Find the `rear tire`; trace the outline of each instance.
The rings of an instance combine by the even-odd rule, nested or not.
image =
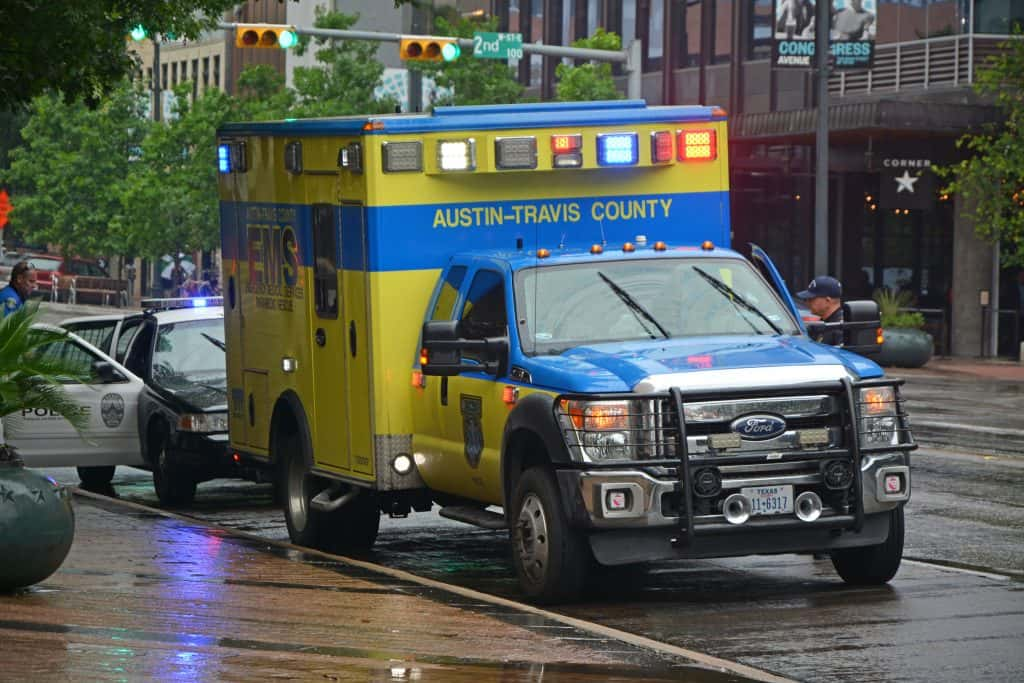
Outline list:
[[[197,482],[176,463],[168,451],[166,436],[160,441],[152,463],[153,471],[154,489],[161,504],[166,507],[178,507],[190,504],[195,498]]]
[[[531,601],[542,604],[570,602],[578,598],[586,582],[592,559],[590,548],[584,536],[570,526],[563,510],[555,477],[548,468],[534,467],[525,472],[519,480],[512,501],[511,536],[513,562],[522,590]]]
[[[901,563],[904,543],[904,511],[902,505],[889,512],[889,533],[887,539],[878,545],[837,550],[831,551],[832,562],[839,576],[847,583],[853,585],[879,585],[887,583],[895,576]]]
[[[81,466],[77,467],[77,471],[82,487],[88,489],[96,489],[107,487],[111,482],[116,470],[116,466],[111,465],[109,466]]]

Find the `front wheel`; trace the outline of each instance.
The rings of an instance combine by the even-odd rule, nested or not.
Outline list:
[[[153,476],[155,492],[161,504],[167,507],[177,507],[187,505],[193,501],[196,493],[197,483],[191,475],[183,470],[168,450],[166,438],[161,438],[153,463]]]
[[[326,524],[325,515],[311,508],[310,500],[326,486],[326,482],[308,473],[301,442],[298,434],[290,434],[280,439],[281,452],[275,455],[282,468],[279,478],[282,482],[284,514],[290,540],[295,544],[318,549],[324,549],[323,539]]]
[[[832,551],[832,561],[836,571],[845,582],[854,585],[880,585],[888,582],[895,576],[901,563],[904,543],[904,511],[902,505],[889,512],[889,534],[885,541],[876,545]]]
[[[108,486],[111,482],[115,473],[116,466],[111,465],[109,466],[81,466],[77,467],[77,472],[82,486],[87,489],[98,489]]]
[[[513,561],[520,585],[529,599],[542,604],[573,601],[578,597],[586,581],[591,562],[590,550],[583,535],[569,525],[562,507],[555,477],[548,468],[535,467],[526,471],[520,479],[513,495],[511,539]]]

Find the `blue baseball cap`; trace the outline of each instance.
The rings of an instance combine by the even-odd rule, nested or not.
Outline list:
[[[842,288],[840,282],[836,279],[830,276],[816,276],[808,285],[806,290],[796,293],[797,298],[804,300],[820,297],[841,298],[842,294]]]

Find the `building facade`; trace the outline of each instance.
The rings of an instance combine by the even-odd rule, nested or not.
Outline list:
[[[830,77],[829,262],[826,268],[814,266],[815,87],[811,69],[772,68],[772,36],[777,27],[772,0],[492,0],[491,9],[500,19],[502,30],[522,33],[525,41],[564,45],[601,27],[621,35],[625,46],[635,39],[643,41],[643,97],[650,103],[718,105],[728,110],[731,118],[730,156],[734,247],[742,250],[752,241],[770,252],[794,290],[824,269],[842,279],[848,296],[863,297],[882,287],[909,291],[929,322],[940,352],[982,356],[987,314],[981,302],[993,298],[993,247],[977,240],[969,211],[957,198],[940,194],[941,182],[929,169],[957,159],[956,139],[997,117],[997,111],[976,97],[971,87],[977,68],[1008,38],[1013,22],[1024,22],[1024,3],[1013,0],[879,0],[875,6],[875,52],[871,69],[834,71]],[[1001,272],[999,353],[1016,356],[1021,335],[1019,315],[1011,304],[1017,273]],[[533,56],[519,64],[519,78],[537,97],[553,98],[557,59]]]

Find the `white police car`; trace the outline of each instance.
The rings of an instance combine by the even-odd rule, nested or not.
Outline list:
[[[133,465],[152,469],[157,496],[164,505],[185,505],[194,498],[197,483],[217,477],[239,477],[266,481],[268,473],[238,460],[228,450],[223,310],[219,297],[143,300],[144,312],[75,318],[63,321],[60,325],[73,333],[68,342],[88,350],[96,359],[104,361],[125,380],[122,396],[125,404],[123,423],[133,422],[134,450],[124,443],[126,428],[118,426],[119,434],[97,430],[88,435],[94,444],[88,457],[62,455],[48,439],[51,426],[40,420],[27,419],[16,444],[28,466],[76,465],[83,483],[96,486],[110,483],[117,465]],[[68,385],[74,397],[84,402],[95,401],[96,387],[92,384],[82,387]],[[110,398],[105,409],[102,397],[93,412],[112,411]]]

